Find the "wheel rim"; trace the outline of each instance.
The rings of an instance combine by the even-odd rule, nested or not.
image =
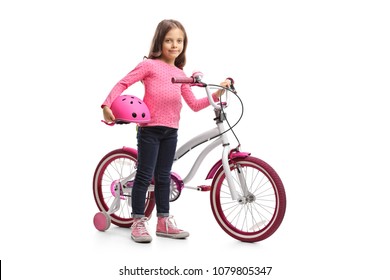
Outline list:
[[[243,199],[240,201],[233,201],[231,197],[229,188],[223,172],[219,173],[212,192],[212,198],[213,212],[219,224],[228,234],[237,239],[244,241],[259,241],[268,237],[274,232],[279,225],[281,221],[279,217],[284,215],[284,210],[280,206],[280,199],[276,184],[277,184],[265,169],[258,164],[248,161],[240,161],[240,165],[246,181],[248,189],[250,194],[245,197],[240,189],[239,194]],[[236,168],[232,165],[232,174],[236,185],[239,184],[238,172]]]

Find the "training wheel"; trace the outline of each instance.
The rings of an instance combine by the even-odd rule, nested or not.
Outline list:
[[[105,231],[109,228],[111,223],[111,219],[109,215],[105,212],[99,212],[97,213],[96,213],[93,220],[95,228],[100,231]]]

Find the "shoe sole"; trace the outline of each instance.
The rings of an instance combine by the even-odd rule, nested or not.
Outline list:
[[[177,239],[184,239],[189,236],[189,233],[185,232],[176,234],[171,234],[159,232],[156,232],[156,235],[160,237],[163,237]]]
[[[153,240],[152,239],[151,237],[143,237],[139,238],[131,236],[132,240],[133,240],[137,243],[149,243]]]

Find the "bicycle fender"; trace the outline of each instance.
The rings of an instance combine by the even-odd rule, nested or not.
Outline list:
[[[207,175],[206,179],[212,179],[215,175],[217,171],[221,168],[222,168],[222,159],[220,160],[214,164],[214,165],[210,170]],[[242,159],[247,157],[252,153],[246,152],[233,152],[229,157],[229,162],[231,162],[235,160],[236,159]]]
[[[123,146],[122,150],[132,153],[136,155],[138,154],[138,153],[137,149],[136,149],[129,147]]]

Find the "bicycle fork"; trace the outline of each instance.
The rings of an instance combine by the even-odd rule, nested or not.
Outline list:
[[[249,155],[248,153],[240,153],[237,149],[233,151],[229,148],[231,147],[227,137],[224,132],[221,137],[223,147],[222,158],[222,164],[232,199],[241,203],[245,203],[247,199],[250,195],[243,172],[240,165],[236,163],[236,168],[239,181],[239,184],[242,190],[242,195],[239,194],[235,186],[235,181],[232,175],[230,164],[230,158],[234,159],[236,157],[245,157]],[[219,131],[224,131],[224,127],[222,122],[218,123]],[[234,152],[236,154],[231,153]]]
[[[232,199],[237,201],[241,203],[247,201],[244,198],[249,196],[250,195],[245,178],[244,179],[244,174],[240,165],[233,162],[233,164],[236,164],[237,175],[239,182],[237,182],[241,188],[243,196],[239,194],[236,188],[236,183],[233,177],[231,172],[229,160],[230,156],[230,152],[229,145],[224,145],[222,161],[222,163],[228,185]],[[249,154],[245,154],[246,157]]]

